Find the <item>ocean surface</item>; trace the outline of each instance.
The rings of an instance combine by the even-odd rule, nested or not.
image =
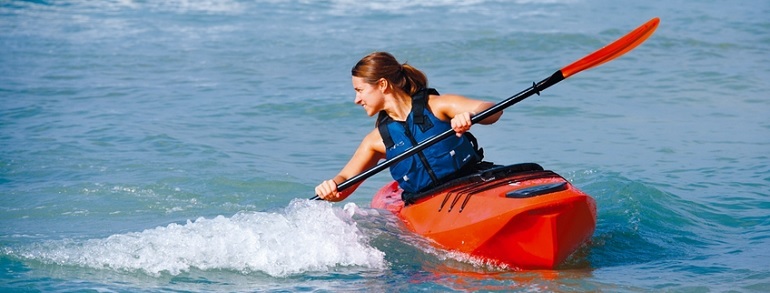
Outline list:
[[[349,291],[390,292],[428,291],[607,292],[770,292],[770,16],[769,1],[453,0],[425,1],[190,0],[18,1],[0,1],[0,292],[164,292]],[[535,162],[564,176],[598,201],[598,224],[591,241],[555,271],[525,271],[499,267],[435,248],[405,230],[392,215],[368,207],[375,190],[390,180],[386,171],[369,178],[348,201],[333,204],[309,200],[316,184],[337,174],[374,123],[354,102],[349,70],[364,54],[384,50],[426,72],[432,88],[480,99],[499,102],[621,36],[655,16],[662,20],[656,33],[637,49],[614,61],[576,75],[506,110],[498,124],[472,128],[486,151],[486,159],[501,164]]]

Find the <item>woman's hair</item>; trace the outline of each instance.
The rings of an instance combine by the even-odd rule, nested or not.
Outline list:
[[[392,54],[385,52],[374,52],[362,58],[352,69],[352,76],[363,78],[367,83],[374,84],[381,78],[385,78],[391,85],[405,92],[410,96],[414,95],[419,90],[427,87],[427,77],[423,72],[408,64],[400,64]]]

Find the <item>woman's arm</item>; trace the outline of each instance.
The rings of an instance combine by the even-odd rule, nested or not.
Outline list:
[[[429,106],[436,117],[445,121],[450,121],[452,127],[459,137],[463,133],[469,130],[472,124],[471,119],[472,116],[493,106],[495,104],[490,102],[472,99],[462,96],[448,94],[450,95],[431,96],[429,100]],[[501,111],[479,122],[482,124],[491,124],[496,122],[501,116],[503,112]]]
[[[353,156],[341,171],[334,178],[324,181],[315,188],[316,195],[325,200],[332,201],[342,201],[355,191],[362,181],[340,192],[337,189],[337,185],[362,172],[376,165],[378,161],[385,157],[385,147],[378,130],[375,127],[362,141]]]

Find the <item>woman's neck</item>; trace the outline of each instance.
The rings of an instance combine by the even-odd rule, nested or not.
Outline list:
[[[393,95],[386,97],[386,105],[384,109],[389,116],[393,119],[397,121],[406,121],[412,109],[412,98],[402,91]]]

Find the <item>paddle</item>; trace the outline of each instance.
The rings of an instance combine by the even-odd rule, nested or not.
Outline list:
[[[568,65],[557,71],[549,77],[537,83],[533,83],[533,86],[471,117],[471,123],[475,124],[521,101],[534,94],[539,95],[541,91],[579,72],[596,67],[623,55],[636,47],[652,35],[659,23],[659,18],[655,17],[624,36],[600,49]],[[441,140],[456,134],[450,129],[437,136],[430,138],[394,157],[382,162],[371,168],[339,184],[336,190],[341,191],[362,181],[383,170],[393,164],[405,158],[413,155]],[[310,199],[320,199],[317,195]]]

